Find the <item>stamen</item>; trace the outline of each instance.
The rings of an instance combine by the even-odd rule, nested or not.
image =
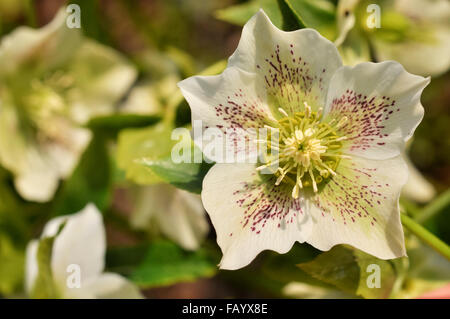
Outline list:
[[[273,127],[266,124],[265,123],[264,128],[266,128],[272,130],[278,130],[278,128]]]
[[[276,129],[282,133],[279,136],[280,140],[277,145],[272,146],[278,151],[279,159],[270,163],[260,166],[256,169],[261,170],[277,163],[281,166],[277,168],[275,185],[279,185],[282,183],[288,183],[293,185],[291,194],[293,198],[298,198],[302,188],[311,186],[314,192],[318,192],[318,185],[338,174],[335,171],[341,158],[350,158],[349,156],[340,154],[339,150],[342,146],[341,142],[348,138],[340,135],[337,128],[344,126],[348,120],[347,116],[339,119],[334,118],[324,122],[320,121],[323,116],[323,108],[319,108],[313,112],[311,106],[304,100],[304,112],[297,112],[291,111],[291,116],[281,107],[278,109],[284,117],[278,120],[278,125],[264,125],[271,132]],[[268,141],[262,142],[269,145]]]
[[[308,118],[310,117],[312,112],[311,107],[307,104],[306,100],[304,103],[305,109],[305,117]]]
[[[278,177],[276,182],[275,185],[278,186],[286,175],[292,168],[292,166],[288,166],[289,164],[288,164],[283,168],[278,168],[278,171],[282,172],[280,173],[282,174]],[[286,166],[287,166],[289,167],[287,169]]]
[[[321,165],[329,172],[334,176],[336,176],[336,173],[328,166],[324,163],[322,161]]]
[[[268,167],[276,164],[279,163],[279,159],[276,160],[260,166],[255,169],[258,171],[262,170]]]
[[[324,108],[320,107],[317,112],[317,117],[319,120],[322,116],[323,113],[323,109]]]
[[[327,152],[320,155],[324,156],[335,157],[346,159],[350,159],[352,157],[345,155],[339,154],[327,153]]]
[[[294,184],[296,185],[293,188],[292,193],[292,197],[295,199],[297,199],[299,195],[299,189],[298,184]]]
[[[345,117],[342,117],[336,126],[336,128],[340,128],[342,126],[348,121],[348,117],[344,116]]]
[[[281,108],[282,107],[278,108],[279,112],[283,114],[285,117],[289,117],[288,113],[283,109]]]
[[[317,192],[318,191],[316,182],[314,176],[312,169],[311,167],[309,170],[309,174],[311,178],[313,186],[314,193],[315,192]]]

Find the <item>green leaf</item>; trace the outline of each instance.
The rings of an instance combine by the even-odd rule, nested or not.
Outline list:
[[[95,134],[90,144],[80,160],[75,170],[70,178],[66,180],[56,200],[54,209],[54,213],[58,215],[65,214],[70,214],[79,211],[89,202],[94,203],[101,211],[107,207],[109,203],[111,195],[111,183],[112,177],[111,168],[112,164],[110,160],[107,145],[107,140],[105,136],[101,134]]]
[[[81,0],[72,0],[67,4],[76,4],[80,6],[82,12],[81,15],[81,21],[83,33],[87,36],[105,44],[110,44],[109,34],[102,28],[101,13],[98,0],[85,1]]]
[[[137,268],[138,265],[142,263],[146,256],[146,254],[149,248],[148,244],[141,244],[133,246],[126,246],[112,247],[107,250],[105,261],[107,271],[112,272],[119,273],[127,277],[129,277],[133,271]]]
[[[314,285],[324,286],[323,282],[313,278],[305,272],[299,269],[295,264],[308,262],[313,259],[318,255],[318,251],[306,244],[297,244],[286,254],[278,254],[274,253],[269,255],[265,260],[262,268],[263,276],[278,281],[284,285],[295,281],[308,283]]]
[[[31,296],[36,299],[51,299],[58,298],[59,295],[55,284],[53,280],[52,272],[51,267],[51,258],[53,243],[55,237],[48,237],[40,240],[37,252],[38,274],[35,281],[32,289]]]
[[[291,11],[301,27],[313,28],[320,32],[324,36],[331,40],[334,40],[336,36],[336,9],[332,2],[325,0],[283,0],[284,2]]]
[[[297,265],[304,271],[311,275],[312,277],[337,287],[341,290],[348,293],[355,293],[358,287],[360,275],[359,272],[359,268],[352,250],[348,249],[343,246],[335,246],[329,251],[321,254],[313,260],[309,262]]]
[[[160,177],[151,170],[141,163],[143,159],[152,160],[157,160],[166,157],[170,154],[173,144],[171,140],[172,127],[163,123],[159,123],[154,126],[141,129],[128,129],[121,131],[118,138],[117,157],[117,161],[118,167],[124,170],[127,178],[139,184],[155,184],[163,181]]]
[[[361,251],[355,250],[353,252],[360,270],[360,278],[358,287],[356,294],[364,297],[374,299],[387,298],[390,296],[397,278],[395,267],[391,261],[383,260],[378,259]],[[370,265],[377,265],[380,270],[380,278],[381,280],[379,288],[370,288],[368,284],[371,280],[371,275],[373,275],[373,270],[371,270]]]
[[[240,4],[231,6],[227,8],[218,10],[215,13],[216,18],[234,24],[241,26],[245,24],[257,11],[261,8],[266,12],[272,21],[275,25],[281,28],[282,26],[282,16],[278,6],[277,2],[273,0],[253,0]]]
[[[396,272],[392,262],[378,259],[361,251],[343,245],[339,245],[334,247],[329,251],[323,253],[313,260],[309,262],[300,264],[298,266],[313,277],[324,282],[332,285],[347,293],[361,296],[365,298],[385,298],[389,297],[393,288],[396,278]],[[373,265],[380,270],[380,284],[379,288],[376,287],[370,288],[368,283],[372,282],[374,271],[368,265]]]
[[[216,263],[210,255],[205,250],[201,249],[194,252],[189,252],[185,251],[171,242],[165,241],[156,241],[149,245],[145,258],[130,275],[130,279],[139,286],[143,288],[170,285],[180,282],[193,281],[199,278],[209,277],[215,274],[217,268]]]
[[[242,4],[240,4],[216,11],[215,16],[219,19],[234,24],[242,26],[260,9],[263,9],[269,17],[274,25],[281,29],[290,30],[298,29],[302,27],[295,18],[290,11],[286,8],[285,3],[281,0],[252,0]]]
[[[160,177],[163,181],[171,184],[179,188],[196,193],[200,193],[202,188],[202,182],[204,177],[212,165],[204,163],[199,164],[193,163],[174,163],[170,157],[161,160],[151,161],[143,159],[142,164],[149,168],[156,176]]]
[[[180,136],[180,141],[172,140],[172,126],[164,123],[159,123],[152,127],[141,129],[125,130],[120,133],[119,137],[117,157],[118,166],[126,171],[126,177],[139,184],[169,183],[179,188],[198,193],[200,192],[203,178],[211,166],[205,163],[193,163],[193,156],[196,152],[201,154],[201,151],[195,147],[187,130]],[[178,142],[182,150],[189,150],[191,163],[175,163],[172,159],[172,149]]]
[[[23,201],[15,191],[9,173],[0,167],[0,232],[8,236],[15,244],[20,243],[24,246],[29,239],[30,224],[28,220],[31,206],[36,206],[36,203],[24,203]]]
[[[0,234],[0,294],[4,295],[8,295],[13,293],[19,290],[22,286],[24,271],[24,251],[15,247],[9,238],[5,236]]]
[[[159,117],[151,115],[131,114],[111,114],[113,115],[100,116],[92,118],[86,125],[89,128],[96,130],[104,130],[116,133],[121,130],[127,128],[147,127],[147,126],[155,124],[159,119]]]

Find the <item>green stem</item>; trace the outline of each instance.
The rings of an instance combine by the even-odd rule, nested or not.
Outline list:
[[[416,218],[418,222],[423,223],[445,209],[450,203],[450,190],[448,190],[442,194],[425,207],[422,211],[421,214],[417,215],[417,218]]]
[[[24,9],[28,25],[33,28],[37,27],[36,14],[35,7],[33,1],[29,0],[24,3]]]
[[[401,213],[401,220],[404,227],[405,227],[412,233],[432,248],[450,261],[450,247],[444,242],[437,237],[415,221],[406,215]]]

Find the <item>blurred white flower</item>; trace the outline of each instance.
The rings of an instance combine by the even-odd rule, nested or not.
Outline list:
[[[291,282],[286,285],[282,288],[282,293],[288,297],[292,298],[305,299],[346,299],[350,297],[349,295],[337,290],[316,286],[301,282]]]
[[[428,202],[433,199],[436,194],[436,191],[433,185],[429,182],[426,179],[414,165],[411,161],[406,153],[404,153],[403,157],[408,166],[408,170],[409,174],[407,183],[405,185],[402,190],[402,196],[405,196],[407,198],[420,203],[424,203]]]
[[[159,231],[185,249],[190,250],[196,250],[204,239],[209,231],[209,227],[204,209],[201,202],[200,196],[177,188],[168,184],[159,184],[155,185],[139,187],[134,193],[134,204],[135,206],[131,221],[132,226],[138,229]]]
[[[369,38],[374,50],[374,54],[379,61],[388,60],[394,60],[399,62],[411,73],[436,76],[447,71],[450,66],[450,2],[446,0],[402,0],[388,1],[340,0],[338,6],[338,27],[340,34],[336,42],[343,54],[344,64],[353,65],[370,58],[368,47],[363,44]],[[381,29],[371,29],[367,27],[367,21],[368,14],[366,10],[369,4],[379,4],[381,9]],[[352,41],[353,37],[358,37],[359,41]]]
[[[176,74],[169,74],[158,81],[152,82],[145,82],[135,86],[131,91],[127,98],[121,106],[120,111],[126,113],[149,115],[162,115],[170,99],[177,90],[178,89],[176,85],[180,79]]]
[[[48,287],[40,287],[35,285],[39,276],[49,275],[55,289],[55,295],[45,297],[62,298],[77,298],[81,299],[96,298],[140,298],[141,294],[136,286],[120,275],[113,273],[104,273],[104,261],[106,249],[106,238],[101,214],[94,205],[89,204],[81,211],[72,215],[58,217],[49,221],[44,229],[40,240],[33,240],[28,244],[26,256],[26,291],[33,297],[33,290],[48,289]],[[40,265],[46,261],[38,258],[38,250],[43,241],[54,236],[50,260],[50,274],[40,273],[45,265]],[[71,279],[73,270],[79,268],[79,285]]]
[[[80,126],[94,116],[106,114],[114,111],[115,103],[122,97],[136,77],[136,71],[120,54],[111,49],[83,37],[79,29],[69,29],[66,25],[66,13],[63,7],[50,24],[40,29],[32,29],[28,27],[20,27],[2,39],[0,47],[0,164],[13,173],[16,188],[22,197],[28,200],[43,202],[52,199],[60,180],[70,175],[90,140],[90,132]]]

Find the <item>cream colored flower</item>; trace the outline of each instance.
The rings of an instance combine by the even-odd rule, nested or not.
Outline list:
[[[40,29],[20,27],[2,39],[0,49],[0,164],[13,173],[15,186],[21,196],[28,200],[41,202],[51,200],[58,186],[59,180],[65,178],[71,174],[81,155],[89,142],[91,134],[88,130],[80,126],[92,117],[113,112],[115,104],[128,89],[136,75],[136,71],[115,51],[83,37],[79,29],[69,29],[66,24],[66,12],[62,8],[52,22]]]
[[[131,220],[131,224],[138,229],[159,231],[185,249],[190,250],[196,250],[204,239],[209,231],[209,227],[201,200],[199,195],[193,194],[183,190],[178,189],[168,184],[157,184],[155,185],[139,187],[134,194],[134,203],[135,207]]]
[[[345,64],[352,65],[370,59],[368,47],[363,44],[368,37],[373,47],[375,56],[378,61],[389,60],[395,60],[401,63],[408,71],[416,74],[437,76],[447,71],[450,66],[450,2],[446,0],[404,0],[386,1],[340,0],[338,6],[338,26],[340,34],[336,42],[343,54]],[[368,29],[367,22],[368,16],[367,7],[374,4],[380,5],[380,28]],[[352,47],[356,43],[351,38],[359,35],[361,36],[357,47]]]
[[[30,242],[27,249],[26,268],[26,290],[31,296],[34,290],[47,289],[49,287],[35,287],[39,274],[41,261],[37,259],[38,249],[44,239],[54,237],[51,253],[50,264],[50,270],[51,280],[55,289],[55,295],[46,297],[59,298],[74,298],[79,299],[102,298],[142,298],[141,294],[136,286],[120,275],[113,273],[104,273],[104,261],[106,249],[106,237],[101,214],[94,205],[89,204],[81,211],[73,215],[58,217],[49,221],[44,229],[40,240],[34,240]],[[79,271],[78,275],[74,271]]]
[[[219,76],[195,76],[178,83],[191,108],[193,121],[203,120],[203,125],[232,133],[231,145],[246,141],[253,150],[260,142],[254,130],[264,127],[279,133],[279,141],[268,148],[278,150],[279,156],[268,163],[252,163],[214,164],[203,181],[202,200],[215,228],[223,256],[220,266],[225,269],[237,269],[250,263],[260,251],[268,249],[286,254],[296,241],[308,243],[321,250],[328,250],[336,244],[348,244],[382,259],[390,259],[406,255],[398,204],[400,192],[407,179],[407,167],[401,156],[402,150],[424,115],[419,95],[430,80],[407,72],[397,62],[361,63],[354,67],[344,66],[335,46],[312,29],[304,29],[292,32],[283,32],[273,25],[263,11],[259,11],[245,26],[237,50],[230,58],[227,69]],[[274,174],[261,174],[265,169],[278,165]]]

